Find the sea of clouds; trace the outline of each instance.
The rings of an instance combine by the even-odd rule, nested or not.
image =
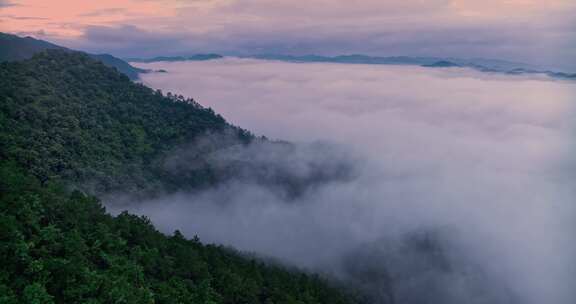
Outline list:
[[[346,176],[313,188],[291,199],[252,179],[239,179],[200,193],[180,193],[136,204],[129,211],[148,216],[163,231],[169,233],[177,228],[188,236],[198,235],[203,241],[229,245],[315,271],[326,273],[364,290],[378,303],[489,303],[566,304],[575,302],[576,267],[575,210],[574,206],[576,169],[575,148],[576,84],[542,77],[493,74],[458,68],[436,69],[422,67],[279,62],[247,59],[226,58],[222,60],[198,62],[163,62],[137,65],[144,68],[165,69],[168,73],[143,74],[143,82],[149,86],[195,98],[202,105],[211,107],[232,123],[269,138],[286,140],[298,144],[287,151],[251,146],[242,151],[222,152],[212,159],[216,162],[239,159],[271,163],[296,176],[306,176],[320,165],[341,162],[352,168]]]

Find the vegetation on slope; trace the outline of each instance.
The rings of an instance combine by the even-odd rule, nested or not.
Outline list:
[[[279,266],[269,265],[244,256],[228,248],[203,244],[197,239],[187,240],[178,232],[171,236],[165,236],[154,229],[148,219],[124,213],[116,217],[108,215],[97,199],[77,191],[70,193],[52,183],[42,185],[37,179],[19,168],[14,162],[2,161],[0,165],[0,303],[7,304],[28,303],[32,304],[67,303],[253,303],[352,303],[352,299],[341,291],[330,287],[318,277],[288,270]]]
[[[164,235],[155,230],[148,219],[124,213],[116,217],[109,216],[97,199],[82,192],[69,190],[69,185],[92,181],[101,192],[130,188],[141,190],[153,187],[169,188],[192,187],[209,182],[213,176],[209,168],[200,168],[182,178],[172,177],[161,165],[162,157],[173,148],[190,142],[206,132],[230,131],[241,141],[252,141],[252,135],[230,125],[220,116],[183,97],[163,94],[131,81],[124,75],[81,53],[49,50],[24,61],[0,64],[0,303],[305,303],[352,303],[356,301],[344,292],[334,288],[318,277],[264,263],[223,247],[203,244],[197,239],[187,240],[178,232],[171,236]]]
[[[111,69],[83,54],[54,50],[48,50],[24,61],[0,63],[0,156],[14,160],[32,171],[34,175],[42,181],[59,178],[76,185],[85,186],[89,183],[94,186],[93,193],[100,193],[118,190],[138,192],[144,190],[190,188],[213,182],[216,176],[206,167],[201,167],[176,177],[163,167],[162,156],[175,147],[191,142],[199,136],[208,132],[233,132],[240,140],[247,141],[253,137],[247,132],[229,125],[221,116],[189,99],[174,95],[165,96],[160,92],[130,81],[126,76]]]

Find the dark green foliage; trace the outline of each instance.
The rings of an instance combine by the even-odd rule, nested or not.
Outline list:
[[[123,213],[115,217],[107,214],[97,198],[70,189],[70,184],[85,184],[91,181],[100,191],[131,188],[135,191],[157,187],[164,189],[196,186],[210,182],[213,176],[208,168],[191,172],[181,181],[162,170],[162,157],[174,148],[190,142],[206,132],[227,132],[248,143],[253,137],[249,133],[229,125],[218,115],[181,96],[165,95],[130,81],[127,77],[81,53],[52,50],[38,54],[26,61],[0,64],[0,304],[103,303],[230,303],[355,303],[354,299],[315,276],[264,263],[221,246],[204,245],[196,238],[188,241],[178,232],[168,237],[156,231],[147,218]]]
[[[29,60],[0,64],[0,156],[16,160],[22,166],[29,169],[42,181],[58,178],[96,193],[118,190],[133,192],[162,189],[168,191],[184,187],[191,188],[209,184],[215,180],[214,174],[206,167],[200,167],[184,176],[173,176],[163,166],[163,156],[172,149],[180,145],[191,142],[200,135],[230,130],[242,140],[246,141],[253,137],[247,132],[229,125],[221,116],[189,99],[169,94],[165,96],[159,92],[130,81],[127,77],[80,53],[55,50],[49,50],[38,54]]]
[[[4,161],[0,165],[0,303],[230,303],[351,303],[352,299],[315,276],[290,271],[278,266],[267,265],[223,247],[203,244],[197,239],[187,240],[178,231],[169,237],[157,232],[147,218],[123,213],[116,217],[108,216],[98,200],[77,191],[70,193],[51,183],[43,185],[34,177],[19,169],[14,162]]]
[[[68,50],[61,46],[50,43],[46,41],[35,39],[31,37],[21,37],[0,32],[0,62],[5,61],[12,61],[28,59],[40,52],[50,49],[63,50]],[[136,68],[124,61],[109,54],[86,54],[97,60],[101,61],[108,66],[116,69],[130,78],[134,80],[139,78],[139,73],[145,73],[149,71],[137,68]]]

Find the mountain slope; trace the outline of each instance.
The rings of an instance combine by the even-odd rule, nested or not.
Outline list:
[[[127,76],[133,80],[138,79],[140,73],[146,73],[150,71],[138,68],[132,66],[128,63],[118,58],[108,54],[89,54],[93,59],[99,60],[107,66],[115,68],[119,71]]]
[[[0,61],[13,61],[22,60],[30,58],[37,53],[49,49],[67,50],[66,48],[41,40],[35,39],[31,37],[17,37],[19,36],[4,33],[0,33]],[[133,67],[126,62],[109,54],[88,54],[93,58],[101,61],[108,66],[115,68],[126,75],[133,80],[138,78],[138,74],[148,72],[145,70]]]
[[[358,303],[355,299],[318,277],[266,263],[223,247],[203,244],[197,239],[187,240],[177,231],[172,237],[159,233],[146,218],[123,213],[115,218],[107,214],[98,199],[78,191],[70,191],[70,185],[90,181],[99,186],[102,192],[129,188],[146,189],[158,182],[161,188],[193,187],[211,180],[210,170],[199,169],[186,176],[171,177],[156,161],[173,148],[190,142],[201,135],[225,132],[246,143],[255,139],[248,132],[230,125],[220,116],[183,97],[163,94],[131,81],[124,75],[81,53],[62,50],[47,50],[23,61],[0,63],[0,303],[240,303]]]
[[[186,240],[178,231],[169,237],[157,232],[148,219],[124,213],[116,217],[109,216],[97,199],[78,192],[69,193],[57,185],[42,186],[40,182],[10,161],[2,160],[0,167],[0,303],[8,304],[27,303],[122,303],[131,304],[154,303],[162,304],[191,303],[319,303],[334,304],[357,303],[353,298],[317,277],[259,261],[224,247],[202,244],[198,239]]]
[[[224,132],[233,133],[241,141],[251,140],[252,134],[230,125],[220,116],[189,99],[177,96],[163,94],[131,81],[125,76],[81,53],[58,50],[47,50],[26,61],[0,63],[0,155],[14,160],[30,169],[41,180],[59,178],[78,186],[92,185],[91,193],[103,193],[117,190],[137,192],[158,189],[165,191],[210,184],[216,178],[209,168],[201,166],[194,170],[188,171],[186,176],[174,175],[163,167],[163,156],[176,147],[191,142],[202,134]]]
[[[12,61],[28,59],[38,52],[48,49],[65,49],[65,48],[42,40],[38,40],[31,37],[26,37],[22,38],[15,35],[0,33],[0,61]]]

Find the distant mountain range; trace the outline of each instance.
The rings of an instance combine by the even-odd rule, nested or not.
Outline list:
[[[403,65],[421,66],[431,68],[452,68],[456,67],[469,68],[483,72],[498,73],[513,75],[523,75],[527,74],[542,75],[557,79],[576,80],[576,73],[570,73],[552,70],[529,64],[495,59],[475,58],[458,58],[395,56],[381,57],[356,54],[335,56],[309,55],[298,56],[275,54],[259,54],[238,57],[245,58],[307,63],[313,62],[356,64]],[[140,73],[147,73],[152,71],[131,66],[128,62],[144,63],[159,62],[197,61],[215,60],[225,58],[223,55],[212,53],[184,56],[160,56],[149,58],[127,58],[121,59],[108,54],[88,54],[89,56],[102,62],[108,66],[113,67],[133,80],[138,79]],[[21,37],[0,32],[0,61],[13,61],[31,58],[34,54],[47,49],[61,49],[66,50],[66,48],[49,42],[29,37]],[[159,70],[155,72],[167,72],[164,70]]]
[[[508,70],[517,68],[532,69],[538,68],[529,64],[492,59],[475,58],[469,59],[453,58],[431,57],[392,56],[388,57],[384,57],[361,55],[356,54],[354,55],[326,56],[312,55],[296,56],[268,54],[259,54],[261,55],[245,56],[248,58],[252,58],[270,60],[275,60],[295,62],[326,62],[337,63],[360,64],[375,64],[398,65],[415,65],[431,67],[461,67],[480,66],[491,69],[500,70]]]
[[[203,61],[223,58],[224,56],[217,54],[210,53],[208,54],[197,54],[190,56],[162,56],[150,58],[125,58],[126,61],[131,62],[139,62],[143,63],[156,62],[161,62],[184,61]]]
[[[468,68],[484,72],[499,73],[511,75],[534,74],[546,75],[553,78],[576,80],[576,73],[570,73],[554,71],[534,65],[523,63],[495,59],[475,58],[471,58],[467,59],[461,58],[394,56],[384,57],[361,55],[357,54],[336,56],[306,55],[299,56],[276,54],[259,54],[255,55],[239,56],[239,58],[245,58],[267,60],[273,60],[300,63],[320,62],[327,63],[362,64],[397,65],[405,65],[420,66],[432,68],[451,68],[455,67]],[[125,58],[126,61],[143,63],[158,62],[199,61],[221,59],[226,56],[210,53],[212,54],[198,54],[190,56],[162,56],[150,58]]]
[[[268,54],[259,54],[261,55],[246,56],[243,58],[251,58],[267,60],[275,60],[291,62],[324,62],[335,63],[358,64],[408,65],[414,65],[432,68],[449,68],[456,67],[471,68],[483,72],[502,73],[511,75],[532,74],[540,74],[559,79],[565,79],[576,80],[576,73],[569,73],[547,70],[534,65],[523,63],[493,59],[475,58],[468,59],[456,58],[426,57],[395,56],[389,57],[376,57],[364,55],[344,55],[331,57],[329,56],[309,55],[299,56]]]
[[[20,37],[12,34],[0,33],[0,62],[5,61],[17,61],[31,58],[35,54],[48,49],[53,49],[68,50],[67,48],[41,40],[30,37]],[[130,64],[123,60],[108,54],[87,54],[91,57],[100,61],[106,65],[114,68],[128,77],[133,80],[137,79],[139,74],[149,72],[148,70],[137,68],[130,65]]]

